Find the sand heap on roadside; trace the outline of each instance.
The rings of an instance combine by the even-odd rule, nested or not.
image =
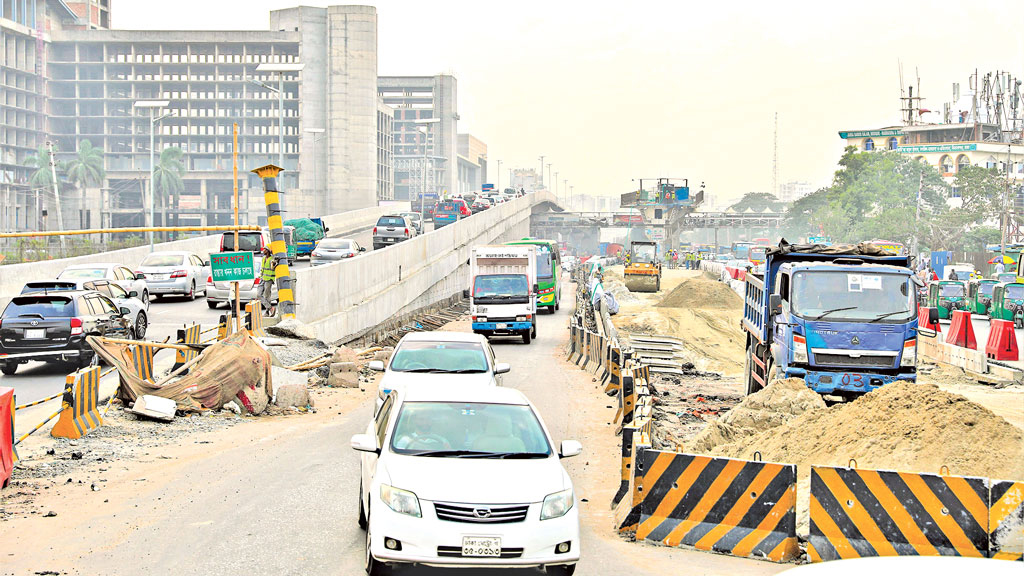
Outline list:
[[[701,277],[687,279],[682,282],[655,305],[659,307],[678,308],[733,309],[742,308],[742,298],[725,284]]]
[[[769,386],[754,394],[747,396],[721,418],[710,423],[690,441],[686,443],[686,450],[696,452],[709,452],[716,447],[740,442],[761,432],[777,428],[808,412],[825,410],[826,406],[820,395],[809,389],[801,379],[791,378],[772,381]],[[753,452],[742,454],[743,458],[749,458]]]

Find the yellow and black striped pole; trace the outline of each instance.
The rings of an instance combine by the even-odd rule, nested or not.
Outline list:
[[[280,204],[280,193],[277,189],[276,177],[283,169],[271,164],[251,171],[263,179],[264,187],[264,193],[271,239],[270,248],[277,263],[275,267],[275,274],[278,291],[278,305],[283,319],[294,318],[295,314],[292,281],[288,264],[287,251]]]

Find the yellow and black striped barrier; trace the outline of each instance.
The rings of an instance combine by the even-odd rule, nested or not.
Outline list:
[[[608,380],[604,390],[606,394],[610,395],[617,392],[621,386],[621,378],[623,359],[623,352],[621,348],[617,346],[610,347],[609,357]]]
[[[42,399],[21,405],[14,406],[14,411],[23,409],[42,404],[60,397],[70,389],[66,389],[60,392]]]
[[[64,399],[58,420],[51,431],[51,436],[76,439],[86,435],[90,431],[102,425],[102,418],[97,409],[101,371],[99,365],[67,375],[67,383],[70,390],[64,395]]]
[[[201,328],[199,324],[193,324],[177,331],[177,341],[187,345],[200,344]],[[199,350],[176,350],[175,362],[172,368],[172,372],[180,368],[199,354]],[[186,369],[181,375],[188,374]]]
[[[810,503],[810,538],[807,555],[814,562],[839,559],[875,556],[950,556],[987,557],[989,537],[989,492],[987,479],[966,477],[815,466],[811,470]]]
[[[1024,561],[1024,481],[1005,481],[993,480],[990,489],[988,530],[989,534],[989,558]]]
[[[795,531],[796,467],[792,465],[718,458],[707,456],[648,450],[644,452],[644,493],[636,538],[671,546],[685,546],[707,551],[785,562],[796,558],[800,553]]]
[[[141,344],[132,346],[130,350],[132,365],[138,377],[149,382],[154,382],[154,359],[157,348],[151,345],[145,345]]]
[[[262,307],[259,301],[252,301],[245,306],[246,318],[246,326],[252,336],[261,337],[267,336],[264,328]]]
[[[634,426],[624,426],[623,430],[622,465],[622,479],[619,490],[613,499],[615,526],[617,533],[625,535],[632,535],[636,534],[641,515],[641,506],[644,496],[644,485],[645,467],[644,453],[651,448],[650,443],[644,444],[641,430]]]

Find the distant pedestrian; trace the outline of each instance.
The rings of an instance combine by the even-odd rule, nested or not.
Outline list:
[[[995,272],[997,276],[1005,272],[1005,267],[1004,263],[1001,261],[996,263],[995,268]]]

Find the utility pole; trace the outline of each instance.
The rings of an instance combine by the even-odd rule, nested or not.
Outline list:
[[[542,189],[544,186],[544,160],[545,156],[541,155],[539,158],[540,162],[540,176],[541,182],[540,182]]]
[[[60,198],[59,187],[56,170],[56,161],[54,149],[52,141],[47,140],[46,144],[49,151],[49,165],[50,165],[57,216],[58,230],[62,232],[64,231]],[[62,255],[65,249],[65,239],[62,234],[59,239]]]
[[[551,183],[551,166],[553,166],[549,163],[547,164],[548,176],[548,182]],[[557,192],[556,194],[556,202],[557,200]]]
[[[1001,254],[1000,261],[1004,261],[1006,248],[1007,236],[1007,229],[1009,225],[1010,216],[1008,199],[1010,194],[1011,184],[1010,176],[1011,176],[1010,166],[1011,154],[1011,148],[1012,144],[1009,140],[1007,144],[1006,179],[1006,184],[1004,193],[1001,219],[1002,223],[1001,230]]]
[[[502,160],[498,158],[497,163],[497,179],[496,188],[498,192],[501,192],[502,190],[500,183],[500,175]]]
[[[556,170],[554,173],[554,178],[553,182],[554,188],[554,192],[557,200],[559,196],[558,189],[558,174],[559,174]],[[571,206],[571,197],[570,199],[570,208]]]

